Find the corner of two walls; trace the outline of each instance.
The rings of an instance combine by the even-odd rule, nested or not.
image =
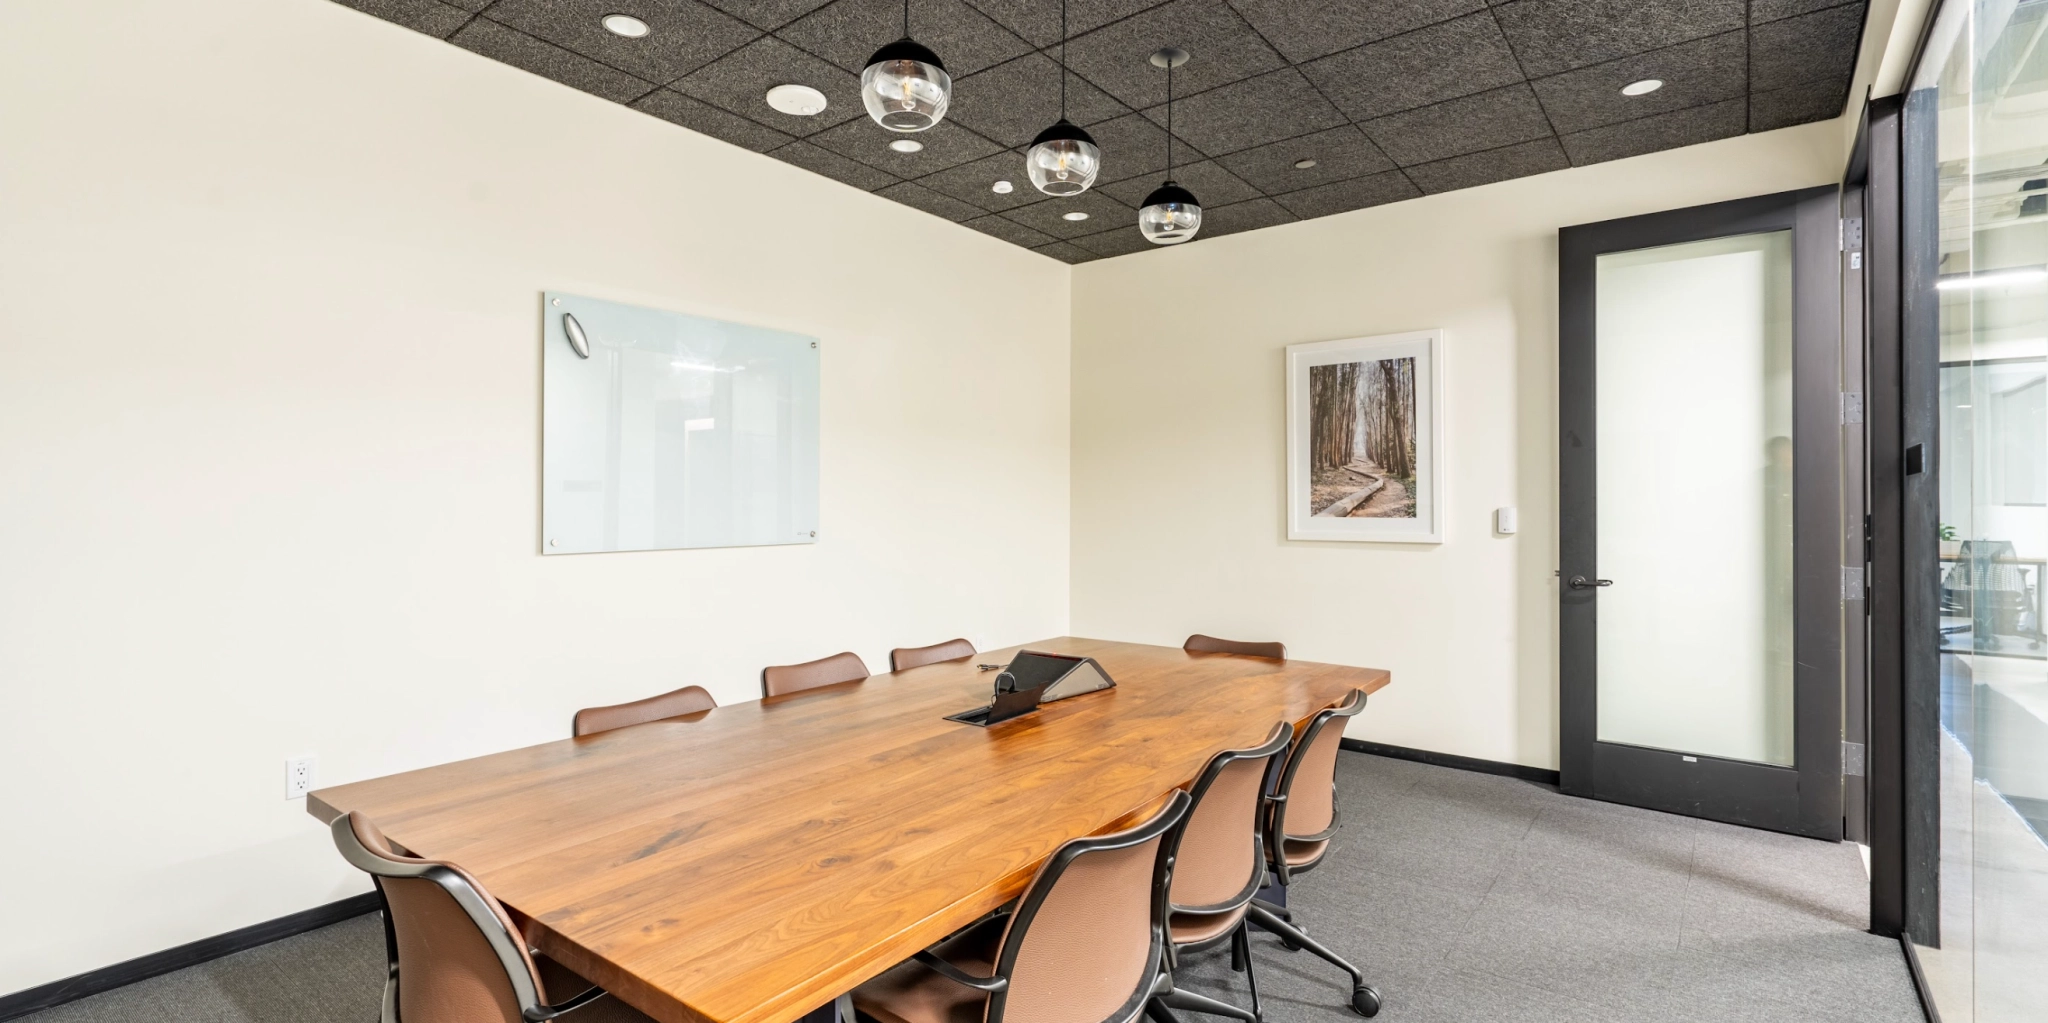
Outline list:
[[[1073,629],[1079,634],[1177,645],[1190,631],[1285,643],[1299,658],[1389,668],[1394,679],[1350,729],[1356,738],[1542,768],[1557,767],[1556,566],[1556,230],[1566,226],[1834,182],[1841,172],[1840,122],[1829,121],[1516,180],[1075,267],[1073,290]],[[1286,540],[1283,348],[1288,344],[1443,327],[1446,537],[1442,545],[1300,542]],[[1518,534],[1495,535],[1491,515],[1501,505],[1520,509]]]

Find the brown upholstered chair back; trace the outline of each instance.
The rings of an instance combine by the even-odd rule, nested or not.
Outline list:
[[[1072,840],[1054,852],[1020,900],[1004,935],[996,971],[1009,979],[1006,991],[990,996],[986,1023],[1119,1023],[1136,1018],[1152,994],[1164,960],[1166,889],[1171,879],[1166,845],[1192,803],[1185,792],[1175,792],[1164,807],[1146,822],[1119,833]]]
[[[572,723],[572,736],[579,736],[711,710],[717,707],[715,699],[701,686],[687,686],[670,692],[628,703],[583,709],[577,712]]]
[[[1341,705],[1315,714],[1298,739],[1282,773],[1279,786],[1281,798],[1275,803],[1268,825],[1267,854],[1282,861],[1285,841],[1310,842],[1327,840],[1336,832],[1339,823],[1335,797],[1335,763],[1347,721],[1363,711],[1367,699],[1365,691],[1355,690]],[[1287,881],[1283,864],[1281,882]]]
[[[1222,751],[1212,758],[1190,790],[1194,805],[1176,840],[1170,901],[1173,911],[1205,914],[1232,911],[1249,902],[1264,884],[1264,865],[1260,850],[1265,781],[1274,760],[1286,752],[1293,730],[1282,722],[1256,747]]]
[[[1285,660],[1285,645],[1280,642],[1250,642],[1221,639],[1200,634],[1192,634],[1185,641],[1183,648],[1187,653],[1223,653]]]
[[[963,637],[924,647],[910,648],[897,648],[890,652],[891,671],[900,671],[942,661],[971,657],[977,652],[974,646]]]
[[[761,679],[764,697],[780,696],[838,683],[867,679],[869,675],[864,662],[853,652],[844,652],[824,658],[799,664],[764,668]]]
[[[384,897],[390,974],[387,980],[385,1018],[417,1023],[525,1023],[527,1010],[538,1013],[554,1008],[544,1005],[548,993],[521,936],[501,905],[471,876],[456,865],[400,854],[363,814],[352,813],[336,819],[332,829],[338,848],[350,863],[372,874]]]

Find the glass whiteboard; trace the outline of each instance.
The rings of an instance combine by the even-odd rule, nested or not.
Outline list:
[[[798,334],[554,292],[544,293],[543,554],[808,543],[815,542],[817,523],[819,341]]]

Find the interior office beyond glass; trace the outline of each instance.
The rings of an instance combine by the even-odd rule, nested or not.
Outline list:
[[[2048,1007],[2048,824],[2048,640],[2043,637],[2042,601],[2048,565],[2048,43],[2048,0],[1950,0],[1942,11],[1917,72],[1906,116],[1936,121],[1908,135],[1932,140],[1931,151],[1908,152],[1937,194],[1939,346],[1939,585],[1942,723],[1939,935],[1937,946],[1917,949],[1944,1023],[2038,1020]]]

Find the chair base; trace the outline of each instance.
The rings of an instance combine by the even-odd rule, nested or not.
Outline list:
[[[1381,1006],[1381,998],[1376,989],[1366,984],[1360,970],[1336,953],[1308,936],[1306,932],[1291,921],[1291,914],[1286,908],[1255,899],[1248,909],[1247,919],[1279,937],[1290,950],[1305,949],[1345,971],[1352,981],[1351,1009],[1368,1018],[1376,1015]]]

